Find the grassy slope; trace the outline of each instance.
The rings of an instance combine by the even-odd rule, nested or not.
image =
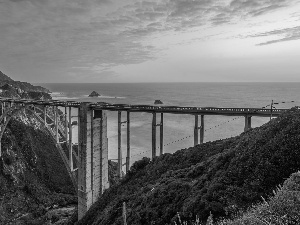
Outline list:
[[[300,114],[299,110],[294,109],[258,128],[253,129],[234,138],[208,143],[191,148],[177,151],[173,154],[165,154],[151,162],[147,159],[135,163],[122,182],[106,191],[96,204],[91,208],[87,214],[78,224],[121,224],[122,218],[122,203],[127,201],[127,210],[128,224],[165,224],[175,220],[175,216],[178,211],[184,220],[191,221],[197,214],[203,221],[207,218],[210,211],[217,217],[229,215],[235,213],[237,209],[248,207],[271,193],[273,189],[292,173],[300,169]]]

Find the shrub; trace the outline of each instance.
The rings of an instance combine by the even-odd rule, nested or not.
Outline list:
[[[300,224],[300,172],[298,172],[293,174],[284,182],[283,186],[279,186],[273,193],[268,202],[263,199],[263,202],[253,207],[234,220],[224,220],[219,222],[218,225],[263,225],[267,224],[278,225],[295,225]]]

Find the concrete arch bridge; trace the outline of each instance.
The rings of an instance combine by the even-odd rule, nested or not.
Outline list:
[[[0,98],[1,107],[0,126],[0,158],[2,154],[1,141],[7,125],[12,117],[20,115],[20,112],[25,112],[31,117],[36,119],[42,125],[42,129],[48,132],[52,138],[56,143],[57,148],[75,188],[78,196],[78,218],[82,218],[87,211],[109,185],[108,178],[108,150],[107,127],[107,111],[118,111],[118,176],[122,175],[121,125],[126,123],[127,129],[126,136],[127,140],[126,163],[126,172],[129,170],[131,153],[130,148],[130,113],[135,113],[146,112],[153,114],[152,123],[152,159],[157,155],[156,131],[158,126],[160,128],[159,155],[163,154],[163,129],[164,125],[163,118],[165,113],[178,114],[189,114],[194,116],[195,126],[193,127],[194,133],[194,145],[204,142],[204,115],[245,116],[245,130],[251,128],[251,117],[256,116],[263,117],[278,116],[287,109],[245,108],[230,108],[196,107],[162,106],[140,105],[112,104],[100,102],[96,103],[86,102],[65,101],[51,100],[34,100],[22,99]],[[73,117],[77,117],[78,137],[77,143],[73,138],[72,123]],[[127,114],[126,121],[122,121],[122,111]],[[157,124],[157,114],[160,114],[160,120]],[[78,148],[77,150],[72,146],[78,143]],[[78,112],[74,115],[74,109]],[[201,123],[199,127],[199,115]]]

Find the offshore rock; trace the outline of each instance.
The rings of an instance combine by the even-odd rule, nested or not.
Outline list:
[[[95,91],[94,91],[88,96],[91,97],[97,97],[101,95]]]
[[[156,100],[155,99],[154,104],[162,104],[164,103],[160,100]]]

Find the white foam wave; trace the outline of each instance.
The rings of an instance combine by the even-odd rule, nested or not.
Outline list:
[[[60,96],[53,96],[51,97],[55,100],[71,100],[80,99],[78,97],[74,97]]]
[[[51,94],[50,92],[51,96],[64,95],[64,93],[58,92],[52,92]]]
[[[111,99],[117,98],[118,99],[125,99],[126,97],[112,96],[106,96],[102,95],[97,97],[92,97],[90,98],[95,98],[96,100],[96,98]],[[83,97],[87,97],[88,99],[89,95],[83,95]]]

